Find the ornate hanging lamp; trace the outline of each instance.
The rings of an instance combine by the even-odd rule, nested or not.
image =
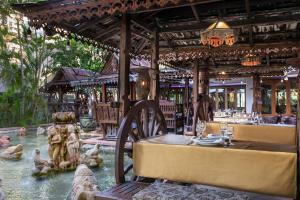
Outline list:
[[[241,60],[241,65],[243,66],[252,67],[256,66],[261,65],[261,58],[258,56],[254,54],[250,53],[248,54],[244,57]]]
[[[201,32],[200,34],[201,38],[201,42],[203,45],[207,45],[207,44],[214,47],[218,47],[224,44],[231,46],[237,41],[237,38],[235,34],[233,29],[229,28],[231,27],[223,21],[218,20],[207,28],[206,30]]]

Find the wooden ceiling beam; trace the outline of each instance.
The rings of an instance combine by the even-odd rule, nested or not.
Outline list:
[[[195,5],[191,5],[191,8],[195,18],[200,24],[201,22],[201,21],[199,17],[199,14],[198,13]]]
[[[247,18],[249,21],[251,17],[250,4],[250,0],[245,0],[245,5],[247,14]],[[249,44],[252,45],[253,45],[253,32],[252,25],[250,24],[248,24],[247,28],[248,26],[249,36]]]
[[[112,25],[103,31],[97,34],[94,38],[95,39],[100,39],[106,35],[115,35],[117,31],[115,31],[120,29],[120,23],[118,23],[120,22],[116,23]]]
[[[132,33],[132,34],[139,37],[149,41],[151,40],[151,38],[142,33],[135,30],[134,30],[130,32]]]
[[[300,14],[286,15],[271,16],[270,18],[267,12],[265,16],[263,16],[257,17],[257,16],[250,19],[239,20],[235,21],[228,21],[227,23],[232,27],[236,27],[250,25],[257,25],[271,23],[285,22],[296,21],[300,21]],[[160,33],[174,32],[195,31],[199,31],[208,27],[208,26],[212,24],[207,22],[197,23],[185,22],[185,23],[190,25],[170,26],[166,28],[161,28]]]
[[[135,18],[136,19],[132,19],[132,24],[133,24],[141,28],[151,34],[153,32],[151,28],[152,27],[150,27],[144,22]]]

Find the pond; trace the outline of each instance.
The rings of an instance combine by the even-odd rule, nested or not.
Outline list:
[[[21,144],[25,147],[24,148],[22,159],[18,161],[14,161],[0,160],[0,177],[3,183],[2,189],[4,192],[7,200],[65,200],[68,194],[71,190],[74,171],[72,172],[59,173],[46,177],[40,178],[31,176],[34,165],[33,163],[34,151],[35,147],[41,149],[41,159],[48,159],[47,146],[47,136],[37,136],[34,134],[29,134],[25,137],[20,137],[16,136],[16,133],[9,133],[12,140],[12,145]],[[101,155],[104,161],[102,166],[93,170],[101,190],[107,189],[107,188],[115,184],[114,175],[114,153],[112,148],[102,148]],[[0,152],[3,152],[2,148]]]

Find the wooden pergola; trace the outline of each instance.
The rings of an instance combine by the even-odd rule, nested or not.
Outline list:
[[[119,64],[119,93],[122,118],[129,112],[119,130],[122,135],[118,136],[116,158],[116,180],[118,184],[125,182],[125,175],[133,166],[124,169],[124,153],[129,150],[124,146],[129,135],[135,142],[142,139],[130,132],[134,119],[133,113],[140,114],[142,109],[153,108],[155,114],[161,121],[160,130],[164,131],[165,123],[161,111],[156,108],[159,98],[159,63],[167,63],[172,66],[186,70],[192,70],[193,76],[194,127],[198,116],[204,120],[209,120],[211,112],[207,98],[209,78],[218,76],[220,72],[224,72],[230,77],[237,77],[252,76],[254,81],[254,111],[259,111],[261,105],[260,82],[260,76],[267,76],[282,75],[284,67],[289,65],[288,61],[295,63],[300,42],[300,0],[272,0],[268,1],[256,0],[156,0],[149,1],[141,0],[124,1],[120,0],[58,0],[27,4],[15,4],[14,8],[29,17],[31,26],[44,29],[48,35],[52,35],[57,33],[69,37],[74,36],[76,39],[119,53],[120,57]],[[131,57],[141,57],[151,60],[152,75],[151,80],[150,103],[144,102],[138,103],[130,113],[129,91],[130,86],[129,75]],[[219,19],[222,19],[238,32],[238,40],[234,45],[214,48],[200,44],[200,32]],[[250,53],[258,54],[263,61],[259,67],[242,67],[240,59]],[[298,98],[297,121],[297,137],[299,139],[300,109],[300,98]],[[146,130],[143,137],[154,136]],[[297,152],[299,158],[299,143],[297,138]],[[299,67],[299,59],[294,67]],[[138,123],[139,135],[141,128]],[[106,199],[102,196],[97,199]],[[158,134],[158,130],[152,134]]]

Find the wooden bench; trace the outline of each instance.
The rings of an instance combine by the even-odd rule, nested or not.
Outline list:
[[[156,104],[152,101],[141,101],[136,104],[128,113],[121,123],[118,133],[115,155],[115,176],[117,185],[96,195],[96,200],[113,200],[120,199],[127,200],[132,199],[134,195],[148,187],[150,183],[155,180],[134,176],[130,180],[126,180],[125,176],[133,167],[132,163],[126,166],[125,165],[124,157],[127,156],[132,158],[132,149],[125,145],[129,137],[131,142],[136,142],[142,139],[166,133],[166,123],[163,115],[161,111]],[[276,197],[246,192],[251,199],[270,200],[280,199],[282,200],[287,198]],[[212,187],[221,192],[228,189]]]

